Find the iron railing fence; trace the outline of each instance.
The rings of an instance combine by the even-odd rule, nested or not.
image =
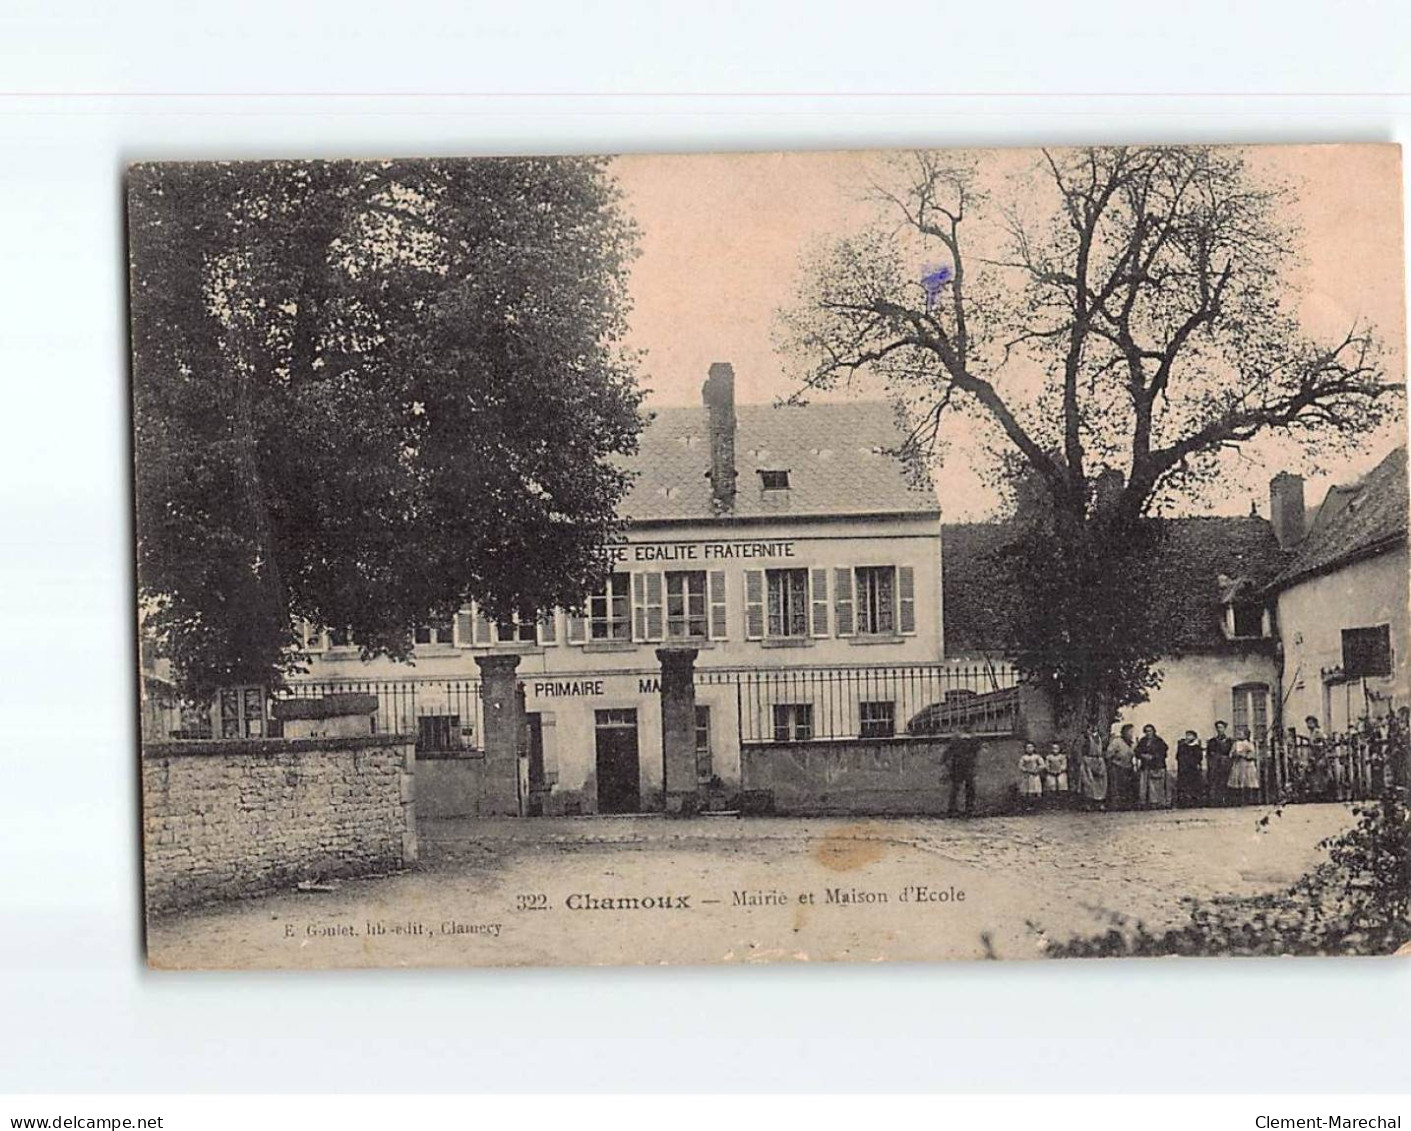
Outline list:
[[[978,734],[1012,734],[1017,721],[1019,676],[1014,666],[1003,663],[921,663],[898,665],[863,665],[828,667],[697,669],[697,686],[733,685],[736,691],[740,742],[751,743],[871,738],[953,733],[965,725]]]
[[[274,698],[322,698],[329,695],[353,693],[376,696],[378,705],[371,722],[375,732],[416,735],[417,753],[451,754],[480,747],[483,718],[480,684],[479,680],[425,677],[408,679],[372,680],[295,681],[274,692]]]

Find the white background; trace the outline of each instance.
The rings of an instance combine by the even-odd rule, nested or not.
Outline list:
[[[1411,7],[1403,3],[1140,3],[694,4],[335,2],[299,6],[263,0],[205,8],[176,0],[93,4],[0,2],[0,572],[0,1068],[0,1092],[570,1089],[1359,1090],[1405,1089],[1411,1057],[1411,962],[1242,961],[837,967],[156,975],[143,970],[139,938],[129,495],[120,174],[125,161],[150,158],[708,150],[1141,140],[1407,140],[1411,135]]]

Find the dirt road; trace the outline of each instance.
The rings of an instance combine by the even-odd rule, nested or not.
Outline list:
[[[1260,828],[1261,809],[1105,814],[1064,813],[967,821],[701,818],[674,821],[659,817],[423,822],[421,866],[399,875],[338,883],[334,891],[285,893],[160,918],[148,932],[152,964],[170,968],[679,963],[922,959],[1037,956],[1043,933],[1062,938],[1095,930],[1110,911],[1162,926],[1182,921],[1184,898],[1252,894],[1284,888],[1321,857],[1317,843],[1352,823],[1346,805],[1294,806]]]

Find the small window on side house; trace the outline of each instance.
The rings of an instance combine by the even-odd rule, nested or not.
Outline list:
[[[777,491],[788,490],[790,486],[788,470],[760,470],[762,488],[767,491]]]

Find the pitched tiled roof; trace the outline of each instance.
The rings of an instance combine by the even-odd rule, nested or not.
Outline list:
[[[1224,651],[1249,647],[1249,641],[1231,642],[1223,632],[1225,580],[1262,585],[1285,563],[1269,522],[1259,517],[1209,517],[1168,519],[1162,545],[1151,561],[1158,618],[1170,628],[1170,650],[1175,654]],[[942,525],[944,647],[948,656],[1004,651],[1006,641],[1021,628],[1006,583],[1001,553],[1014,535],[1014,527],[1003,523]]]
[[[1331,488],[1292,559],[1273,581],[1273,588],[1278,589],[1403,542],[1407,537],[1408,514],[1407,450],[1403,445],[1392,452],[1357,485]]]
[[[884,402],[846,402],[800,406],[737,405],[735,456],[737,491],[734,506],[725,516],[743,518],[894,513],[934,514],[940,510],[931,484],[916,481],[895,452],[905,439],[891,407]],[[711,456],[706,408],[659,408],[641,435],[638,454],[626,464],[639,475],[619,510],[624,518],[636,522],[722,517],[713,504],[709,472]],[[764,492],[760,470],[789,471],[789,490]]]

